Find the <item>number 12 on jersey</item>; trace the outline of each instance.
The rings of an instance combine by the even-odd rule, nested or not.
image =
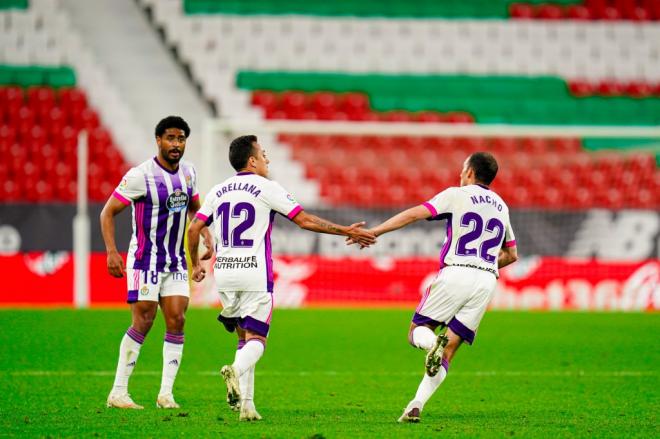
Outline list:
[[[223,247],[246,248],[252,247],[254,242],[252,239],[243,239],[241,235],[254,225],[255,219],[255,209],[253,205],[246,202],[240,202],[234,205],[232,210],[230,202],[224,202],[217,208],[217,219],[221,228],[222,244]],[[231,244],[230,241],[230,215],[234,218],[244,218],[231,232]]]

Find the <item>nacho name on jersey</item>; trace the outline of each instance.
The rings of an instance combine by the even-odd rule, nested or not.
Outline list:
[[[470,197],[470,201],[471,199],[472,204],[489,204],[495,207],[499,211],[501,212],[503,208],[501,203],[493,197],[489,195],[475,195]]]

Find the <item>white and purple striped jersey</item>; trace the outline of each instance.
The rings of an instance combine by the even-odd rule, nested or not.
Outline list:
[[[500,248],[516,246],[515,237],[510,223],[508,206],[504,202],[499,195],[484,186],[476,184],[458,187],[450,187],[423,204],[433,215],[431,219],[439,220],[447,219],[447,238],[442,248],[440,258],[440,268],[447,266],[458,266],[469,267],[488,271],[498,276],[498,266],[497,261]]]
[[[214,267],[214,275],[219,292],[273,292],[273,272],[271,234],[275,214],[279,213],[292,220],[302,209],[293,196],[277,183],[250,172],[240,172],[212,188],[207,195],[201,208],[195,216],[206,223],[214,235],[216,257]]]
[[[198,198],[196,171],[191,164],[181,160],[177,171],[172,172],[162,167],[155,157],[129,170],[113,193],[118,200],[127,205],[132,203],[132,219],[133,233],[129,246],[127,261],[127,267],[134,269],[161,272],[187,271],[184,247],[184,235],[188,209],[191,201]]]

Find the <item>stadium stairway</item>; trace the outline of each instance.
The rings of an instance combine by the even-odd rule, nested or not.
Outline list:
[[[141,8],[132,0],[99,0],[92,2],[82,2],[75,0],[59,0],[71,19],[71,21],[93,53],[104,54],[96,58],[122,93],[122,99],[128,106],[143,134],[143,141],[138,149],[144,152],[146,158],[154,153],[153,130],[159,119],[171,114],[180,115],[190,123],[193,132],[185,157],[195,163],[200,163],[201,157],[202,121],[211,116],[210,110],[167,50],[149,24]],[[217,164],[223,173],[229,172],[227,164]]]
[[[134,115],[125,104],[122,95],[113,80],[99,65],[96,58],[72,24],[69,17],[61,8],[58,0],[32,0],[28,2],[7,2],[8,7],[4,9],[0,8],[0,33],[3,42],[0,46],[0,64],[12,66],[37,66],[52,67],[67,66],[74,70],[76,78],[76,86],[84,91],[90,104],[98,113],[102,123],[110,130],[117,130],[121,127],[120,135],[115,135],[115,143],[129,162],[134,163],[144,159],[143,149],[133,147],[137,144],[144,143],[145,135],[135,121]]]

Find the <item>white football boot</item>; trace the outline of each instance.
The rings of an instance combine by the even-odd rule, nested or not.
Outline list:
[[[438,372],[441,366],[443,355],[444,348],[448,342],[448,337],[444,334],[439,334],[432,348],[428,352],[426,356],[425,363],[425,367],[427,375],[431,377],[435,376]]]
[[[232,409],[236,411],[240,404],[241,395],[240,394],[240,389],[237,375],[235,369],[230,365],[224,365],[221,370],[221,374],[223,378],[227,388],[227,402]]]
[[[261,415],[257,412],[256,408],[252,402],[242,401],[240,409],[239,421],[257,421],[262,419]]]
[[[405,408],[402,415],[398,420],[399,423],[420,423],[420,409],[416,407],[410,408],[412,409]]]
[[[176,403],[172,394],[162,394],[164,395],[159,395],[157,399],[156,405],[158,408],[169,409],[176,409],[180,408],[179,404]]]
[[[107,407],[110,408],[133,409],[143,409],[144,407],[135,403],[132,399],[128,393],[120,394],[111,394],[107,397]]]

